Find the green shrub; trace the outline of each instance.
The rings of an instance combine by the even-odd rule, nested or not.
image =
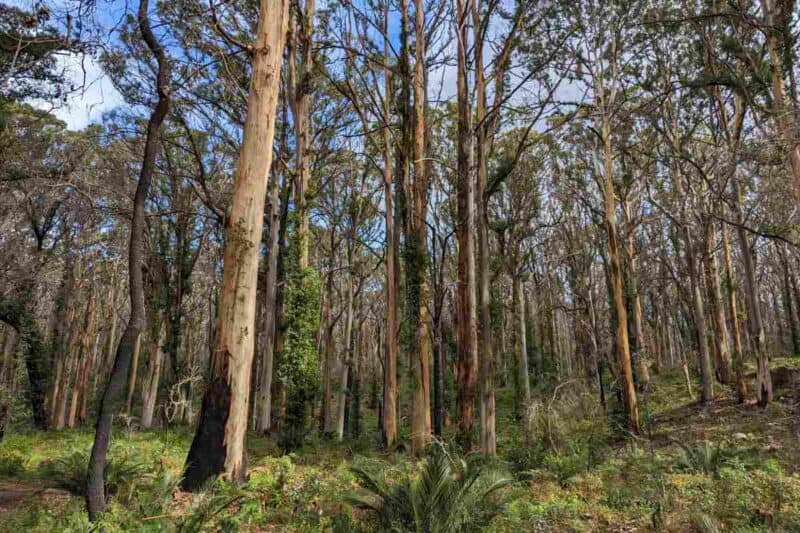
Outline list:
[[[474,455],[464,458],[451,455],[441,446],[436,445],[431,448],[417,476],[407,470],[401,471],[397,482],[388,481],[387,474],[392,468],[385,463],[378,462],[376,472],[360,466],[351,469],[363,491],[349,496],[348,500],[353,504],[372,513],[382,531],[435,532],[439,533],[482,531],[502,509],[504,499],[496,493],[513,481],[486,464],[480,457]]]
[[[74,452],[61,458],[42,462],[39,467],[39,475],[56,483],[57,486],[74,494],[83,496],[85,492],[89,454],[88,450]],[[144,465],[131,457],[127,451],[114,450],[110,455],[104,474],[107,494],[113,495],[123,488],[131,487],[137,483],[145,470]]]
[[[15,450],[10,450],[0,454],[0,476],[11,478],[20,477],[25,471],[27,462],[25,456],[21,453]]]
[[[680,447],[682,452],[676,465],[678,469],[685,471],[705,474],[718,477],[720,469],[732,456],[731,451],[722,447],[721,442],[714,446],[707,440],[699,444],[685,444],[679,441],[673,441]]]

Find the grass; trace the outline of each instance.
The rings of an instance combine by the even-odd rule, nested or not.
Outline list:
[[[596,406],[595,394],[576,384],[561,391],[558,398],[542,395],[532,439],[524,439],[518,422],[512,420],[511,391],[499,391],[498,445],[503,467],[511,471],[516,481],[501,489],[503,508],[486,529],[495,532],[542,531],[800,531],[800,453],[796,433],[797,408],[790,394],[783,394],[764,411],[752,404],[738,405],[731,391],[718,390],[718,400],[705,408],[691,402],[679,371],[654,376],[651,392],[641,398],[646,430],[638,437],[622,434]],[[295,454],[278,458],[275,442],[256,436],[249,437],[250,479],[243,488],[218,481],[196,495],[177,491],[178,478],[192,436],[189,428],[171,431],[116,432],[110,455],[119,472],[110,508],[103,520],[105,531],[380,531],[375,515],[345,502],[363,488],[351,467],[359,461],[380,459],[388,471],[419,472],[421,464],[401,454],[375,453],[374,416],[365,410],[364,427],[370,430],[363,438],[338,444],[315,437]],[[92,432],[82,429],[56,432],[11,432],[0,446],[0,488],[11,485],[76,489],[70,485],[91,445]],[[1,531],[88,531],[82,497],[65,491],[41,492],[2,512]],[[776,360],[775,365],[800,366],[800,360]]]

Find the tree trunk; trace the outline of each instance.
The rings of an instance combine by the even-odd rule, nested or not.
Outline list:
[[[740,226],[737,229],[737,235],[744,268],[745,293],[746,299],[749,330],[754,346],[756,365],[756,380],[758,404],[762,407],[772,401],[773,395],[767,350],[759,297],[755,271],[754,259],[744,227]],[[740,194],[737,184],[734,180],[734,195],[738,199]],[[739,212],[737,217],[741,220],[741,213]]]
[[[297,235],[299,251],[298,268],[303,269],[309,266],[309,213],[308,202],[310,179],[310,125],[309,102],[312,88],[311,77],[313,65],[312,56],[313,23],[315,8],[315,0],[305,0],[305,7],[302,14],[298,19],[303,24],[293,32],[293,48],[298,48],[300,58],[293,90],[294,95],[293,112],[296,140],[296,167],[297,171],[295,193],[295,204],[297,220]],[[290,62],[294,62],[294,58],[290,56]]]
[[[744,373],[744,354],[742,346],[741,330],[737,306],[737,292],[738,284],[735,278],[732,259],[727,225],[723,224],[722,229],[723,251],[725,266],[725,284],[727,288],[727,297],[729,317],[732,329],[733,351],[733,365],[736,377],[737,396],[739,403],[743,403],[746,399],[747,395],[747,388]]]
[[[133,397],[135,392],[138,373],[139,361],[141,346],[141,333],[139,333],[136,338],[133,350],[132,359],[129,372],[127,390],[126,409],[125,411],[130,417],[132,410]]]
[[[728,331],[724,313],[719,276],[717,259],[714,250],[714,230],[713,223],[710,219],[705,222],[704,233],[704,248],[703,261],[705,282],[710,305],[710,310],[715,338],[714,346],[715,350],[714,356],[718,378],[721,383],[728,384],[732,383],[731,358],[728,342]]]
[[[475,215],[474,184],[471,165],[472,139],[470,99],[468,86],[467,57],[468,42],[467,31],[469,9],[464,0],[457,0],[457,33],[458,61],[457,84],[458,107],[457,206],[458,221],[455,229],[458,243],[457,328],[458,352],[458,394],[457,403],[459,412],[458,421],[458,441],[465,450],[471,449],[478,362],[475,281],[475,252],[474,247]]]
[[[794,195],[796,202],[800,202],[800,143],[794,130],[796,126],[792,121],[793,113],[787,108],[784,81],[785,56],[782,52],[784,47],[788,46],[787,40],[791,41],[791,35],[785,35],[784,27],[788,28],[789,24],[781,24],[781,11],[785,10],[791,16],[794,11],[794,0],[785,3],[778,0],[762,0],[761,2],[766,21],[765,29],[766,45],[769,56],[772,78],[772,108],[778,127],[779,134],[786,145],[788,169],[791,180],[790,188]],[[791,73],[793,65],[788,69]],[[761,393],[758,400],[761,401]],[[768,395],[771,396],[771,389]]]
[[[412,398],[411,432],[412,450],[415,454],[420,454],[430,441],[431,431],[430,400],[430,370],[431,348],[428,302],[428,285],[426,280],[427,228],[426,223],[427,203],[426,125],[426,87],[425,12],[423,0],[415,0],[415,29],[416,33],[415,68],[413,83],[413,94],[414,129],[413,144],[414,164],[412,233],[407,240],[409,261],[408,288],[410,307],[406,310],[415,327],[413,347],[409,352],[411,358]]]
[[[169,107],[170,66],[164,50],[152,32],[148,15],[149,0],[140,0],[138,12],[138,25],[146,45],[156,58],[158,65],[156,85],[158,96],[158,101],[152,112],[148,123],[143,161],[133,203],[133,216],[130,232],[129,257],[129,285],[131,305],[130,318],[119,344],[110,376],[101,400],[94,442],[89,463],[86,500],[90,520],[96,521],[98,514],[106,510],[106,496],[104,476],[107,452],[111,437],[112,419],[121,406],[125,392],[125,384],[137,340],[144,326],[145,312],[143,277],[144,256],[145,207],[159,147],[159,131]]]
[[[213,355],[211,379],[204,396],[197,430],[188,454],[182,486],[183,490],[197,490],[210,478],[222,472],[232,483],[243,483],[246,474],[245,455],[249,383],[253,358],[257,279],[265,196],[272,158],[272,150],[280,77],[280,70],[288,19],[289,2],[285,0],[262,0],[256,42],[253,50],[252,69],[248,107],[227,230],[223,266],[223,283],[219,315],[218,346]]]
[[[478,300],[480,323],[478,335],[478,350],[480,357],[480,381],[481,449],[484,454],[491,456],[496,455],[495,402],[495,385],[494,381],[495,365],[492,340],[491,307],[488,220],[487,159],[488,155],[486,105],[487,101],[483,61],[483,51],[484,31],[480,3],[475,0],[472,7],[474,33],[475,89],[476,113],[475,111],[476,133],[475,149],[477,174],[476,196],[477,200],[477,212],[476,217],[478,244],[477,282],[479,283]]]
[[[386,251],[386,325],[385,329],[386,345],[386,360],[384,366],[384,383],[382,423],[384,445],[389,449],[394,446],[397,438],[397,361],[398,335],[397,266],[392,187],[391,148],[392,144],[390,126],[392,83],[389,69],[384,67],[384,103],[383,152],[384,166],[383,170],[384,184]],[[389,50],[388,27],[389,11],[387,3],[384,12],[383,26],[384,36],[384,60],[389,61]]]
[[[166,325],[163,320],[158,330],[157,338],[152,340],[150,350],[150,360],[146,377],[143,385],[142,398],[141,428],[151,428],[153,424],[153,419],[157,402],[161,369],[163,363],[164,355],[162,347],[166,333]]]
[[[706,403],[714,400],[713,383],[713,372],[711,358],[708,351],[708,340],[706,318],[702,293],[702,287],[696,250],[691,238],[690,228],[685,227],[686,257],[691,285],[693,311],[698,348],[698,362],[701,378],[701,386],[700,403]]]
[[[258,408],[256,428],[259,433],[268,433],[272,427],[271,413],[272,409],[271,395],[274,366],[274,356],[276,325],[276,308],[279,243],[281,220],[279,202],[279,188],[277,176],[274,176],[270,188],[270,203],[269,214],[270,220],[266,277],[264,291],[264,348],[261,378],[258,400]]]
[[[611,142],[610,120],[605,116],[602,126],[604,169],[604,221],[606,228],[609,256],[609,275],[612,292],[614,314],[616,321],[616,351],[625,409],[628,416],[629,429],[635,433],[640,431],[639,417],[636,393],[634,385],[628,336],[627,315],[624,300],[624,282],[621,262],[615,213],[615,194],[613,178],[613,156]]]
[[[514,277],[512,290],[518,329],[517,338],[515,345],[515,350],[517,353],[518,381],[520,385],[521,404],[523,420],[528,421],[527,411],[530,405],[531,397],[527,351],[527,337],[525,313],[525,304],[524,289],[518,275]],[[529,429],[526,424],[526,432],[530,433]]]
[[[354,289],[353,285],[354,281],[350,269],[353,267],[351,263],[352,259],[350,249],[351,244],[348,244],[348,262],[347,293],[345,333],[345,353],[343,354],[338,405],[337,430],[337,439],[340,443],[344,438],[345,420],[345,407],[347,402],[348,394],[350,368],[352,364],[354,307]]]

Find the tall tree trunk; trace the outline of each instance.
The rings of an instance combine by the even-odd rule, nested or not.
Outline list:
[[[709,298],[710,310],[715,338],[714,347],[715,351],[714,356],[719,381],[724,384],[732,383],[731,358],[728,342],[728,331],[725,319],[719,276],[717,259],[714,250],[715,246],[714,239],[714,228],[713,223],[709,218],[704,225],[704,246],[703,261],[705,282]]]
[[[652,355],[648,352],[645,342],[643,313],[638,276],[637,251],[635,245],[635,228],[630,203],[623,200],[622,205],[625,222],[628,226],[625,242],[628,275],[627,279],[631,304],[631,313],[633,321],[633,334],[631,354],[632,362],[637,372],[638,384],[642,389],[647,390],[650,382],[649,369],[649,357]]]
[[[63,416],[60,416],[56,413],[63,413],[67,392],[65,385],[68,380],[68,376],[65,371],[69,356],[69,326],[74,323],[74,312],[76,289],[76,279],[80,274],[80,266],[74,252],[68,251],[65,260],[63,275],[55,303],[55,311],[51,317],[51,322],[48,328],[52,351],[52,358],[55,364],[55,377],[50,393],[49,424],[57,429],[63,428],[64,424]]]
[[[149,0],[140,0],[138,12],[138,25],[144,41],[158,63],[156,86],[158,101],[152,112],[148,123],[143,161],[133,203],[133,215],[130,232],[129,257],[129,285],[131,305],[130,318],[118,346],[114,364],[101,400],[95,436],[88,468],[86,501],[90,520],[96,521],[98,514],[106,510],[106,496],[104,475],[108,448],[110,442],[113,416],[121,407],[125,392],[125,384],[136,342],[144,326],[145,312],[143,277],[144,256],[143,244],[145,225],[145,204],[148,194],[159,148],[159,131],[169,108],[170,65],[163,47],[158,41],[152,31],[148,14]]]
[[[790,329],[792,355],[800,354],[800,320],[798,317],[798,308],[797,310],[798,301],[794,299],[792,288],[792,273],[784,250],[782,250],[780,245],[776,243],[776,246],[783,271],[783,300],[785,311]]]
[[[474,411],[478,364],[475,277],[475,253],[474,246],[475,214],[474,185],[471,162],[472,144],[471,112],[468,84],[467,61],[468,38],[467,33],[469,7],[464,0],[457,0],[457,45],[458,49],[457,94],[458,116],[457,175],[457,187],[458,191],[457,206],[458,221],[456,227],[458,246],[457,324],[458,356],[458,440],[464,449],[470,449],[474,420]]]
[[[187,457],[182,486],[183,490],[196,490],[209,478],[222,473],[233,483],[243,483],[246,474],[245,455],[249,384],[253,355],[257,281],[260,243],[262,236],[264,202],[272,158],[272,147],[280,79],[280,70],[288,19],[289,2],[285,0],[262,0],[256,40],[253,52],[251,81],[247,113],[227,229],[223,268],[223,281],[219,317],[218,346],[213,355],[211,379],[204,396],[197,430]]]
[[[426,81],[425,10],[423,0],[415,0],[415,70],[413,80],[413,109],[414,117],[413,152],[414,157],[413,204],[413,215],[410,234],[406,240],[408,263],[408,304],[406,312],[415,328],[413,343],[409,350],[413,396],[412,401],[411,430],[412,452],[420,454],[430,441],[431,431],[430,396],[430,368],[431,360],[430,315],[428,308],[428,284],[426,279],[427,229],[426,223],[427,205],[426,119]]]
[[[702,286],[697,255],[689,227],[685,227],[686,259],[691,283],[693,314],[698,347],[698,364],[701,376],[701,390],[700,399],[701,403],[706,403],[714,400],[713,381],[713,372],[711,359],[708,349],[708,340],[706,318],[702,292]]]
[[[762,7],[766,20],[765,28],[767,49],[769,56],[772,78],[772,108],[778,128],[779,134],[786,145],[788,169],[792,181],[790,187],[795,197],[795,201],[800,201],[800,141],[797,137],[791,109],[787,108],[783,73],[785,65],[785,55],[781,52],[787,45],[786,40],[793,38],[787,32],[790,27],[790,20],[793,15],[795,0],[784,1],[778,0],[761,0]],[[794,68],[790,66],[789,71]]]
[[[723,252],[725,265],[725,284],[727,288],[727,298],[730,323],[731,323],[733,344],[733,365],[736,377],[737,398],[740,403],[745,402],[747,395],[747,388],[744,373],[744,352],[742,346],[741,330],[737,305],[737,293],[738,283],[735,278],[728,231],[727,225],[722,225]]]
[[[745,292],[749,330],[754,346],[756,365],[756,381],[758,405],[764,406],[773,400],[773,394],[765,334],[763,325],[760,302],[755,274],[755,262],[744,227],[740,225],[737,229],[737,234],[744,270]],[[740,192],[737,184],[734,180],[734,194],[737,199],[737,205],[738,209],[737,216],[741,222]]]
[[[345,421],[346,416],[345,407],[347,403],[349,382],[350,369],[352,364],[353,340],[354,304],[354,293],[352,269],[352,252],[349,250],[352,244],[348,244],[348,261],[346,317],[345,330],[345,352],[342,359],[339,398],[337,403],[338,407],[337,428],[337,439],[340,443],[344,439]]]
[[[259,391],[256,430],[261,433],[268,433],[272,427],[271,413],[272,409],[272,378],[274,370],[274,356],[276,325],[276,310],[278,263],[281,216],[278,179],[275,175],[270,185],[270,201],[269,214],[270,220],[267,262],[267,268],[264,291],[264,344],[263,363],[261,369],[261,381]]]
[[[513,302],[517,323],[517,331],[515,347],[517,358],[518,381],[520,385],[521,404],[523,420],[528,421],[527,411],[530,405],[531,400],[531,396],[527,350],[527,337],[525,313],[525,302],[524,289],[519,275],[515,275],[512,281],[512,292]],[[530,432],[526,424],[526,432]]]
[[[386,325],[385,329],[386,345],[386,360],[384,366],[384,383],[382,423],[384,445],[388,448],[394,447],[397,437],[397,360],[398,338],[397,264],[393,206],[392,185],[391,150],[392,144],[390,126],[392,83],[389,68],[384,68],[383,73],[384,78],[383,137],[385,223],[386,247]],[[389,10],[387,2],[384,12],[383,24],[384,40],[384,60],[389,62],[389,43],[388,30]]]
[[[615,194],[613,178],[613,155],[611,141],[611,127],[609,117],[604,117],[602,127],[604,170],[603,194],[604,202],[604,221],[606,228],[609,257],[609,272],[616,329],[616,345],[617,361],[621,382],[623,399],[628,417],[629,429],[635,433],[640,431],[638,407],[636,393],[634,384],[628,335],[627,316],[624,300],[624,283],[619,246],[615,212]]]
[[[491,313],[490,270],[488,220],[487,159],[488,155],[486,103],[487,102],[483,58],[484,30],[482,16],[482,4],[475,0],[472,7],[474,33],[475,91],[476,108],[475,117],[476,140],[475,145],[477,176],[476,188],[477,206],[476,222],[477,226],[478,246],[477,280],[479,285],[478,300],[480,323],[478,338],[478,350],[480,357],[480,379],[481,451],[487,455],[492,456],[496,454],[495,395],[495,364],[493,351]]]
[[[309,103],[312,89],[311,78],[313,65],[312,56],[313,23],[315,10],[315,0],[305,0],[305,7],[298,19],[301,23],[292,34],[300,57],[296,79],[293,85],[294,100],[293,105],[293,115],[296,139],[296,167],[297,171],[295,193],[299,255],[298,263],[301,270],[309,266],[309,243],[310,239],[308,202],[310,179],[310,124]],[[290,63],[295,60],[290,56]]]
[[[89,388],[88,387],[91,371],[95,363],[96,345],[96,299],[95,288],[93,287],[90,294],[85,317],[83,331],[83,335],[81,341],[81,350],[83,361],[78,379],[78,385],[77,389],[80,401],[77,410],[77,423],[83,425],[86,420]]]

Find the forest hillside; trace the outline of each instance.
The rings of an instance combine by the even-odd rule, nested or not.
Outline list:
[[[0,531],[63,531],[800,531],[800,98],[797,93],[800,9],[796,0],[172,0],[0,0],[0,512]]]

